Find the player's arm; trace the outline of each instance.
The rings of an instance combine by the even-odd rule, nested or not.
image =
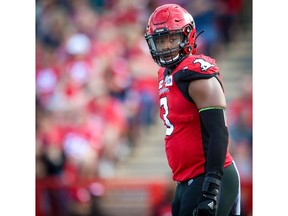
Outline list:
[[[210,140],[207,155],[207,172],[216,171],[222,173],[227,150],[228,140],[228,134],[227,127],[225,123],[224,111],[226,107],[226,101],[224,93],[220,84],[218,80],[214,77],[208,79],[202,79],[196,80],[191,82],[188,88],[189,95],[193,100],[198,108],[200,115],[201,123],[203,127],[205,127],[209,134]]]
[[[206,159],[207,163],[206,174],[202,189],[203,195],[198,204],[198,208],[195,210],[201,215],[200,211],[207,213],[210,215],[214,215],[217,208],[216,201],[220,186],[221,179],[223,175],[223,170],[228,144],[228,130],[225,121],[224,111],[226,107],[226,101],[224,93],[218,80],[214,77],[207,79],[201,79],[193,81],[189,84],[188,93],[198,107],[202,126],[205,127],[209,134],[210,139]],[[211,205],[211,199],[213,202]]]

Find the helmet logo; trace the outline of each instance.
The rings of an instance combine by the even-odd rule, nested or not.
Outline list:
[[[168,20],[170,15],[170,11],[167,9],[163,10],[160,10],[155,12],[153,22],[153,24],[158,25],[166,23]]]
[[[196,58],[198,59],[195,59],[193,63],[196,64],[196,63],[200,63],[200,67],[202,71],[206,71],[210,68],[216,66],[214,65],[209,62],[208,62],[201,58]]]

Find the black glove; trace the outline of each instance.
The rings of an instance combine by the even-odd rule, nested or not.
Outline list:
[[[211,174],[208,173],[205,178],[202,188],[202,195],[198,201],[197,206],[194,210],[192,215],[195,216],[215,216],[217,211],[217,197],[219,192],[221,180],[220,181],[221,177],[217,175]]]

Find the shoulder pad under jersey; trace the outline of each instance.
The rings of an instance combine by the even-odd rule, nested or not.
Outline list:
[[[175,71],[181,70],[185,70],[192,71],[197,73],[206,74],[215,74],[219,73],[219,69],[217,64],[216,63],[215,59],[210,58],[212,57],[207,56],[200,54],[202,55],[193,55],[189,56],[182,61],[177,67]]]

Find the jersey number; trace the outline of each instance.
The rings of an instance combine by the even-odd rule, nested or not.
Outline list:
[[[174,127],[171,123],[167,117],[169,113],[168,105],[167,100],[167,99],[168,98],[164,97],[160,99],[160,106],[163,107],[165,112],[163,114],[163,118],[165,122],[166,128],[166,135],[169,135],[167,136],[171,135],[174,129]]]

